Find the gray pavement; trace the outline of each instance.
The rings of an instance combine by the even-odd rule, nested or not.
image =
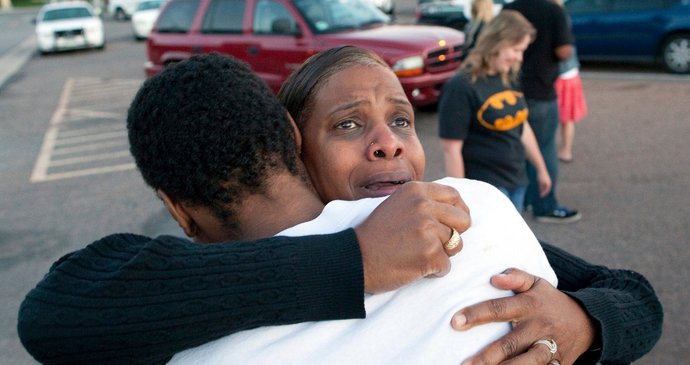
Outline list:
[[[14,8],[10,10],[0,10],[0,52],[0,91],[31,57],[36,51],[36,40],[33,31],[34,27],[31,20],[37,12],[38,8],[31,8],[25,9],[19,8]]]

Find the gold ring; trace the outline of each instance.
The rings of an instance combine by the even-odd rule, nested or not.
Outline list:
[[[555,341],[551,339],[547,340],[542,339],[535,342],[532,346],[541,345],[543,345],[547,347],[552,355],[556,353],[557,351],[557,345]]]
[[[447,250],[451,250],[457,247],[460,243],[461,239],[460,235],[458,231],[454,229],[452,229],[452,233],[450,239],[445,243],[444,244],[444,248]]]

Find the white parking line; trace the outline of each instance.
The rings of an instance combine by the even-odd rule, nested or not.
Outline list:
[[[75,121],[80,119],[97,118],[118,118],[122,116],[121,114],[117,113],[88,110],[72,108],[69,111],[70,120]],[[103,101],[102,95],[93,96],[95,100]],[[85,99],[80,98],[81,102]]]
[[[89,78],[67,79],[56,109],[52,116],[31,176],[30,181],[34,183],[115,172],[136,169],[129,151],[126,128],[126,108],[141,82],[137,80],[120,80]],[[113,108],[122,110],[114,113]]]
[[[57,107],[53,114],[40,151],[29,182],[34,182],[46,181],[48,168],[50,162],[50,158],[56,139],[60,122],[61,124],[74,82],[74,80],[70,78],[66,82]]]
[[[116,132],[108,132],[95,134],[91,134],[82,136],[76,136],[67,138],[63,138],[57,141],[55,145],[60,146],[75,144],[91,141],[105,140],[110,139],[117,137],[127,137],[127,131],[118,131]]]
[[[55,148],[52,153],[53,156],[60,155],[72,154],[76,152],[96,151],[111,147],[126,146],[128,145],[128,141],[124,139],[122,140],[117,140],[109,142],[103,143],[95,143],[82,145],[73,147]],[[57,141],[53,144],[56,145]]]
[[[54,173],[46,176],[42,181],[51,181],[69,178],[79,177],[84,176],[101,174],[115,172],[132,170],[136,167],[134,163],[130,163],[128,164],[117,165],[99,168],[85,169],[62,173]]]
[[[103,160],[111,159],[121,157],[125,157],[129,156],[129,151],[121,151],[114,153],[108,153],[92,155],[70,158],[55,160],[55,159],[51,161],[51,166],[61,166],[80,163],[87,162]]]
[[[103,132],[103,133],[111,131],[123,131],[127,128],[123,125],[107,125],[109,126],[89,127],[72,130],[64,131],[60,133],[62,137],[69,137],[82,136],[92,134],[97,134]]]

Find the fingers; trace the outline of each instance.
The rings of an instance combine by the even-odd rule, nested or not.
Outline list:
[[[496,299],[470,306],[456,313],[451,323],[454,328],[464,330],[480,324],[492,321],[510,321],[513,326],[511,332],[490,344],[479,353],[462,364],[469,365],[485,365],[492,364],[513,365],[554,364],[571,365],[591,346],[596,335],[596,325],[577,302],[551,285],[548,281],[516,269],[510,269],[503,273],[492,277],[491,282],[495,287],[514,291],[516,295],[509,298]],[[552,354],[550,339],[556,344]]]
[[[534,309],[536,305],[532,297],[528,296],[513,296],[511,297],[492,299],[469,306],[455,313],[451,321],[452,327],[457,330],[465,330],[478,325],[493,322],[508,322],[518,320],[525,314]],[[512,290],[517,293],[530,290],[540,279],[519,270],[511,269],[511,272],[497,275],[492,278],[492,284],[500,289]]]
[[[432,219],[429,223],[430,232],[435,232],[438,239],[439,247],[444,250],[447,256],[451,257],[461,251],[463,246],[463,242],[461,234],[469,228],[471,224],[469,209],[456,189],[445,185],[435,183],[423,182],[413,182],[405,184],[404,188],[410,190],[416,189],[420,190],[419,195],[426,197],[419,203],[425,205],[418,209],[427,212]],[[430,273],[431,276],[444,276],[450,269],[450,261],[438,271]],[[453,229],[458,232],[458,236],[453,234]]]
[[[461,251],[463,246],[463,242],[462,238],[457,230],[451,228],[451,233],[449,238],[442,246],[447,256],[451,257]],[[449,273],[451,268],[450,261],[448,260],[446,265],[441,268],[438,272],[433,273],[427,276],[440,277],[444,276]]]
[[[452,327],[457,330],[465,330],[478,325],[494,322],[508,322],[522,314],[530,304],[524,302],[523,298],[512,297],[487,300],[465,308],[457,312],[454,315],[451,321]]]
[[[468,208],[458,194],[459,201],[456,205],[452,205],[440,203],[435,203],[430,209],[434,210],[434,215],[438,221],[437,232],[439,241],[449,257],[451,257],[460,252],[463,246],[463,240],[461,234],[467,230],[471,224],[471,219]]]
[[[514,268],[506,269],[502,274],[494,275],[491,279],[491,284],[498,289],[510,290],[516,293],[524,292],[530,290],[535,285],[539,278],[524,271]]]
[[[484,348],[482,351],[463,362],[463,365],[480,365],[493,364],[510,365],[547,364],[552,360],[560,358],[557,350],[554,354],[547,345],[536,343],[536,341],[543,339],[550,339],[554,336],[546,334],[539,334],[550,327],[543,322],[539,321],[524,325],[521,323],[514,325],[512,331]]]
[[[439,222],[461,233],[467,230],[471,224],[470,213],[469,209],[457,190],[449,186],[435,183],[421,182],[413,182],[408,184],[419,188],[426,189],[427,193],[430,198],[430,201],[434,202],[433,209],[435,209],[434,215]],[[448,238],[447,231],[442,231],[441,242],[447,242]]]
[[[363,260],[365,289],[369,294],[391,290],[422,277],[433,276],[443,276],[450,271],[450,256],[457,254],[462,248],[462,239],[454,239],[455,243],[444,246],[452,236],[452,228],[462,233],[471,225],[468,210],[456,189],[444,185],[420,182],[411,182],[405,184],[376,208],[365,221],[355,228]]]
[[[518,336],[512,336],[509,334],[494,342],[485,348],[479,353],[465,360],[461,365],[485,365],[490,364],[513,365],[548,364],[554,361],[559,364],[558,360],[559,356],[558,352],[552,354],[548,347],[540,344],[535,344],[524,341]]]
[[[469,209],[461,197],[457,190],[449,186],[441,184],[428,182],[413,182],[407,184],[414,184],[422,186],[427,190],[430,198],[440,203],[450,204],[463,211],[469,212]]]
[[[453,256],[461,250],[463,246],[463,242],[462,238],[457,230],[451,228],[451,234],[449,238],[443,245],[443,247],[449,257]]]

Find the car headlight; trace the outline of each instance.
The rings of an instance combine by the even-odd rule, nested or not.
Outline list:
[[[47,37],[52,37],[54,32],[53,31],[53,30],[47,27],[38,27],[36,30],[38,37],[44,38]]]
[[[96,25],[89,25],[91,26],[87,26],[83,29],[86,31],[84,32],[89,34],[100,33],[102,28],[100,26]]]
[[[415,56],[401,59],[394,63],[392,67],[393,70],[398,77],[406,77],[415,76],[423,74],[424,70],[424,60],[422,56]]]

